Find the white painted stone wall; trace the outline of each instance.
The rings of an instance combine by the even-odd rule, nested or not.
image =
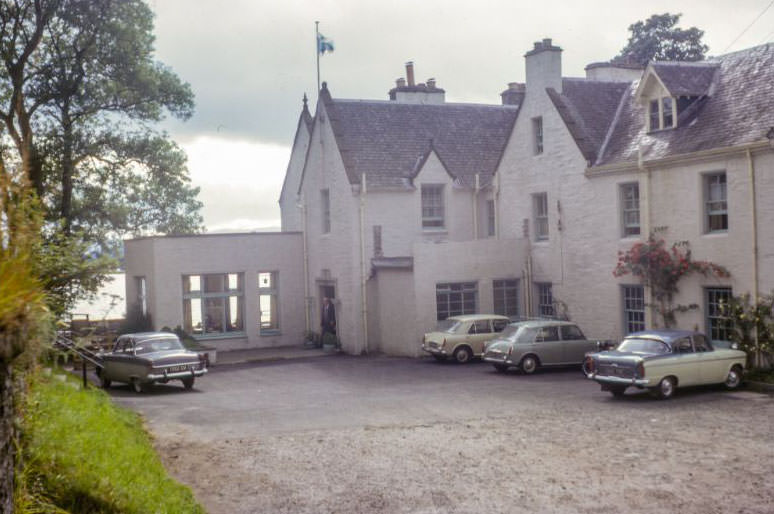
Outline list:
[[[145,276],[147,280],[149,310],[155,328],[183,326],[183,305],[182,276],[190,274],[229,273],[245,273],[244,334],[236,336],[203,337],[199,340],[223,350],[280,346],[300,344],[303,340],[305,326],[303,304],[302,241],[301,234],[296,232],[280,233],[219,234],[176,237],[152,237],[125,241],[127,286],[127,299],[137,298],[132,276]],[[262,337],[259,330],[258,272],[273,271],[278,273],[280,334]]]
[[[298,191],[307,151],[310,141],[310,134],[302,117],[300,116],[283,187],[279,202],[281,214],[281,226],[283,231],[303,231],[302,211],[298,206],[299,202]]]

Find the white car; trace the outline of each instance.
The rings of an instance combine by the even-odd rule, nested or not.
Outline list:
[[[422,350],[431,354],[438,360],[444,360],[451,357],[459,363],[466,363],[474,357],[479,357],[483,354],[485,343],[497,336],[510,322],[509,317],[491,314],[475,314],[467,315],[452,316],[440,322],[435,331],[425,334],[422,343]]]

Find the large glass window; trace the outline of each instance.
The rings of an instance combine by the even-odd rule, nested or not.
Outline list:
[[[622,237],[636,236],[640,234],[640,222],[639,189],[638,183],[630,183],[620,185],[622,227]]]
[[[444,320],[450,316],[465,314],[472,314],[477,312],[477,284],[474,282],[465,282],[461,283],[442,283],[436,285],[437,315],[437,321]]]
[[[726,231],[728,227],[727,196],[727,191],[726,176],[725,172],[704,175],[704,182],[705,210],[705,228],[706,232],[715,232]]]
[[[548,204],[547,193],[539,193],[533,195],[533,213],[535,228],[535,239],[538,241],[547,240],[549,236],[548,209]]]
[[[624,327],[626,334],[645,330],[645,312],[644,289],[643,285],[628,285],[622,287]]]
[[[216,274],[186,275],[182,276],[183,284],[183,301],[184,329],[189,333],[202,336],[210,336],[244,331],[244,273],[218,273]]]
[[[552,292],[552,283],[536,283],[538,306],[538,312],[539,316],[551,317],[555,316],[554,304]]]
[[[493,280],[494,313],[507,316],[516,316],[519,314],[518,307],[518,279],[504,279],[502,280]]]
[[[279,329],[278,304],[278,272],[258,272],[259,317],[259,328],[261,334],[269,334],[276,333]]]
[[[705,294],[706,332],[712,341],[730,341],[729,335],[730,331],[728,320],[723,311],[723,305],[728,305],[732,296],[732,292],[731,288],[721,287],[705,288]]]
[[[672,128],[676,125],[674,116],[675,112],[675,103],[672,97],[661,97],[663,98],[650,100],[648,110],[648,123],[649,131],[654,131],[662,129]]]
[[[421,184],[421,197],[422,225],[423,229],[441,229],[445,227],[444,218],[443,185],[437,184]]]

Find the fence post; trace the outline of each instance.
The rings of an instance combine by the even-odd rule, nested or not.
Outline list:
[[[87,364],[86,359],[82,359],[82,370],[83,388],[86,389],[88,385],[87,382]]]

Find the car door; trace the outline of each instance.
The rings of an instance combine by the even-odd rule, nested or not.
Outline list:
[[[728,372],[729,364],[727,360],[719,358],[717,354],[708,343],[704,334],[694,334],[693,338],[694,342],[694,347],[697,354],[698,367],[698,378],[701,384],[706,384],[719,383],[724,381]]]
[[[694,350],[692,339],[689,335],[675,341],[672,345],[673,356],[668,359],[668,371],[664,375],[671,374],[677,377],[679,386],[686,386],[700,384],[699,373],[699,357]]]
[[[561,325],[560,332],[562,343],[563,356],[562,361],[567,364],[582,363],[587,352],[593,352],[597,350],[595,342],[586,340],[584,335],[577,325]]]
[[[469,333],[469,341],[475,355],[479,355],[483,353],[484,343],[493,337],[493,333],[492,335],[491,319],[473,320]]]
[[[538,329],[535,340],[537,353],[541,365],[545,365],[558,364],[562,363],[563,356],[562,343],[559,337],[559,331],[557,326],[543,326]]]
[[[133,355],[134,341],[130,338],[125,338],[119,340],[116,344],[112,353],[106,358],[105,367],[106,376],[111,380],[121,382],[128,382],[129,372]]]

